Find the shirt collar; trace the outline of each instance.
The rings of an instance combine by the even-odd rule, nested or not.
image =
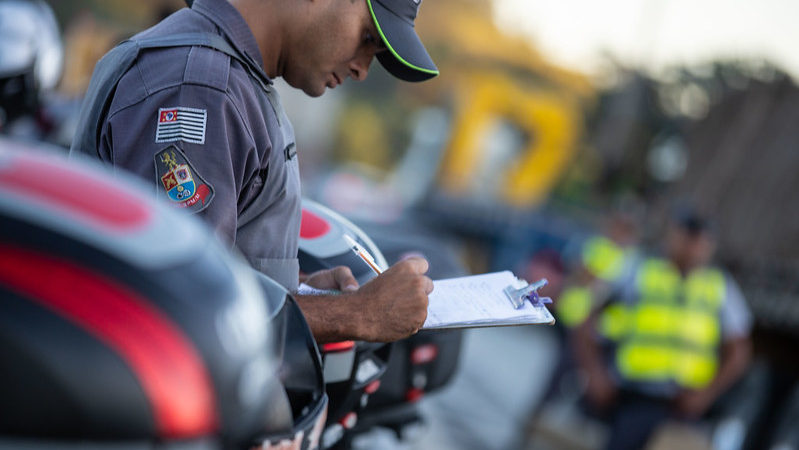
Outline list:
[[[234,47],[243,52],[254,61],[263,69],[264,65],[260,50],[253,34],[248,25],[237,9],[226,0],[195,0],[192,5],[192,9],[205,16],[221,29],[230,40]]]

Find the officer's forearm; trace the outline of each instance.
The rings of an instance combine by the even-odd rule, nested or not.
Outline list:
[[[729,340],[722,345],[720,365],[716,376],[707,389],[714,399],[724,392],[737,381],[747,368],[751,357],[751,343],[748,338],[743,337]]]
[[[341,295],[294,295],[317,342],[321,344],[346,340],[362,340],[358,318],[354,316],[353,306],[349,294]]]
[[[359,340],[373,342],[390,342],[405,338],[415,333],[422,327],[427,315],[428,295],[433,289],[433,282],[423,274],[427,271],[428,263],[422,258],[409,258],[396,264],[354,292],[331,296],[296,296],[297,300],[318,342],[322,343],[346,340]]]
[[[589,374],[606,370],[601,358],[601,351],[594,337],[594,333],[598,317],[595,311],[581,324],[575,330],[573,345],[573,349],[579,365]]]

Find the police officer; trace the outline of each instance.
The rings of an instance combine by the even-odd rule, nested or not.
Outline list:
[[[579,258],[569,284],[560,295],[556,304],[556,313],[560,323],[571,329],[582,323],[588,316],[596,303],[601,303],[603,298],[628,272],[633,261],[637,259],[640,212],[632,199],[624,203],[620,201],[608,219],[605,232],[590,237],[581,244]]]
[[[665,257],[641,257],[618,293],[614,292],[607,307],[614,307],[613,323],[603,327],[601,335],[611,340],[609,354],[602,356],[593,332],[602,313],[597,311],[579,328],[575,352],[588,377],[587,396],[593,405],[609,412],[611,427],[607,449],[642,449],[655,428],[667,418],[699,419],[721,394],[735,382],[747,367],[750,355],[749,334],[752,320],[742,294],[733,279],[710,263],[715,247],[711,223],[694,211],[685,209],[676,215],[667,235]]]
[[[350,79],[363,80],[375,55],[388,72],[406,81],[423,81],[439,74],[412,27],[421,2],[417,0],[196,0],[190,8],[179,11],[111,51],[97,65],[82,111],[79,130],[70,153],[88,155],[138,174],[153,183],[158,194],[177,207],[202,216],[227,243],[238,248],[252,265],[293,292],[297,288],[299,269],[297,259],[300,212],[300,189],[294,133],[271,81],[280,76],[290,85],[316,97]],[[313,274],[305,282],[317,288],[338,288],[346,295],[331,297],[297,297],[318,342],[348,339],[387,342],[416,333],[426,318],[427,296],[432,290],[432,281],[424,275],[429,265],[422,258],[411,258],[394,266],[361,288],[346,267]]]

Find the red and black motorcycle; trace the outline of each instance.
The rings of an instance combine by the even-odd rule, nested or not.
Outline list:
[[[0,139],[0,368],[0,448],[123,449],[210,449],[249,448],[311,449],[318,448],[329,402],[324,390],[321,359],[311,333],[296,303],[284,289],[228,252],[198,220],[152,200],[139,181]]]

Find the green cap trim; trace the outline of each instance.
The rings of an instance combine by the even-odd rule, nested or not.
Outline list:
[[[421,72],[430,74],[435,75],[439,75],[440,71],[436,70],[427,69],[416,66],[414,64],[410,63],[400,56],[393,48],[388,40],[384,34],[376,17],[373,9],[371,0],[366,0],[368,6],[372,17],[379,34],[382,40],[385,44],[388,49],[393,55],[397,59],[402,63],[407,66],[413,69]]]

